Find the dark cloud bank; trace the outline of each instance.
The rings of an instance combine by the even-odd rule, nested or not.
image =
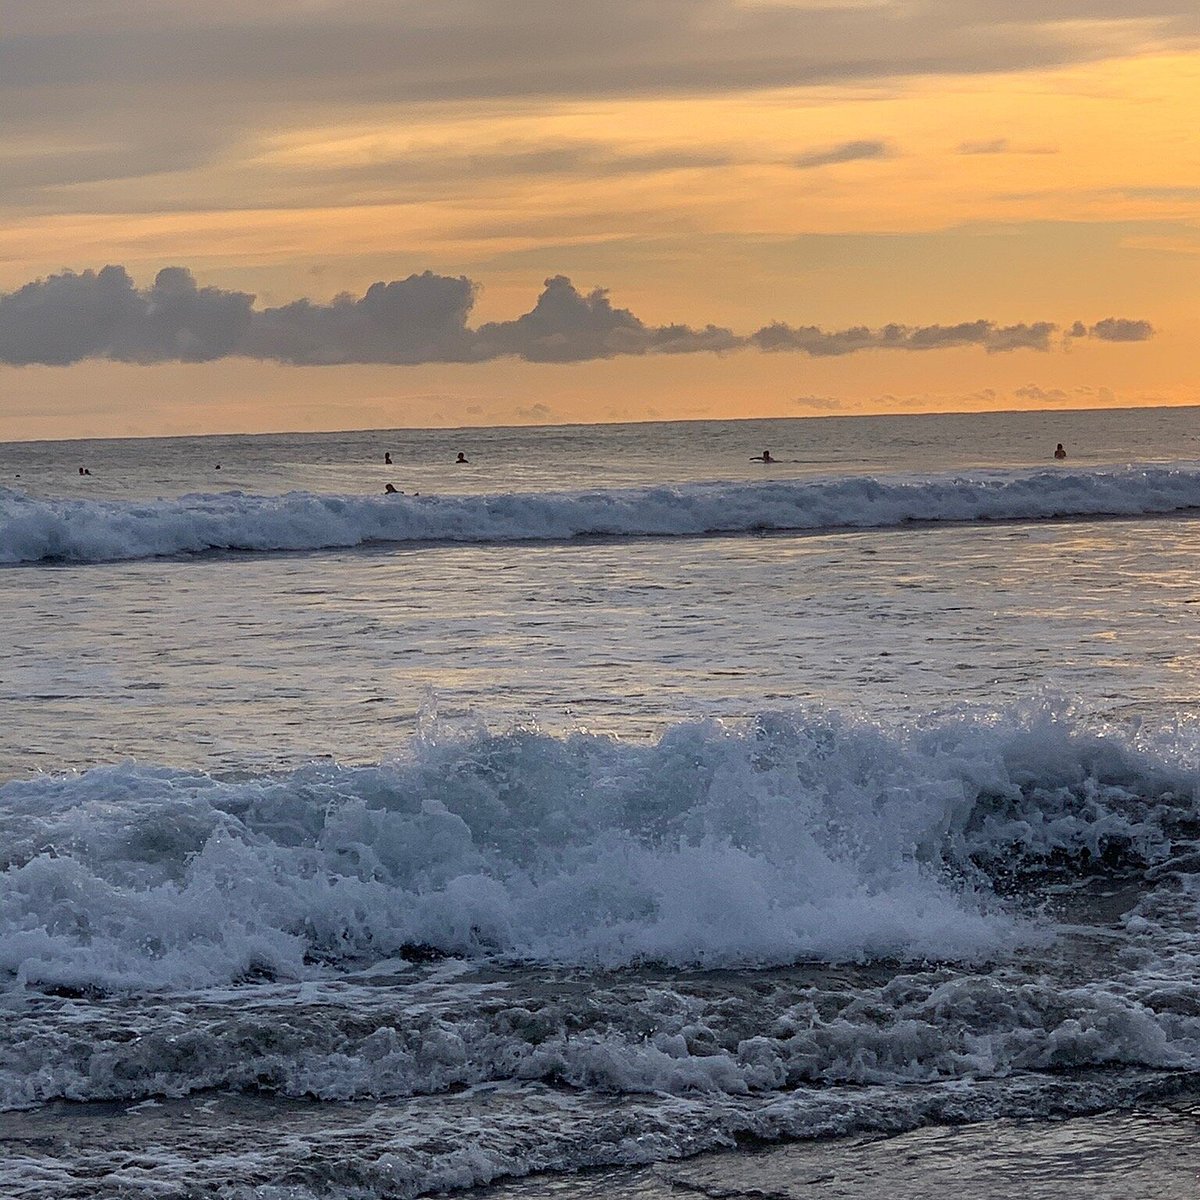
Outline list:
[[[66,365],[94,358],[133,363],[202,362],[235,356],[300,365],[482,362],[509,356],[535,362],[574,362],[628,355],[717,352],[745,349],[832,357],[872,349],[919,351],[975,345],[991,353],[1023,349],[1049,350],[1059,341],[1060,326],[1049,321],[1004,326],[983,319],[955,325],[859,327],[837,330],[773,323],[745,336],[717,326],[648,325],[626,309],[614,307],[603,289],[581,294],[564,275],[549,279],[532,309],[513,320],[468,326],[477,286],[468,279],[425,273],[369,287],[361,297],[343,295],[326,304],[303,299],[280,307],[256,309],[252,294],[198,286],[188,270],[176,266],[160,271],[151,287],[138,288],[124,268],[110,265],[99,271],[63,272],[0,295],[0,364]],[[1088,325],[1077,321],[1060,332],[1069,340],[1087,337],[1116,342],[1142,341],[1154,334],[1149,322],[1113,317]]]

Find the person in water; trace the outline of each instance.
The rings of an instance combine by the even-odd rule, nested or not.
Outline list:
[[[470,465],[468,460],[463,452],[458,452],[456,460],[456,465]]]
[[[750,461],[769,463],[773,463],[777,461],[772,456],[768,449],[764,449],[761,455],[752,457]]]
[[[397,488],[390,482],[385,485],[385,494],[403,494],[402,492],[398,492]]]
[[[1066,452],[1062,443],[1058,443],[1054,452],[1054,458],[1057,460],[1062,460],[1067,457]]]
[[[384,459],[384,465],[392,465],[392,460],[390,452],[385,452]]]

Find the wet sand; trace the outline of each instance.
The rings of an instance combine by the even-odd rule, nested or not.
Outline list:
[[[944,1200],[1193,1200],[1200,1192],[1200,1100],[1190,1098],[1070,1119],[1000,1119],[961,1125],[930,1125],[897,1135],[860,1135],[735,1149],[652,1166],[543,1174],[450,1193],[468,1200],[676,1200],[690,1195],[721,1200]],[[389,1104],[317,1105],[222,1093],[180,1101],[45,1106],[37,1111],[0,1113],[0,1156],[5,1200],[135,1200],[265,1200],[405,1200],[421,1193],[422,1162],[431,1152],[470,1154],[478,1147],[468,1119],[443,1131],[444,1144],[407,1144],[388,1135]],[[530,1149],[540,1140],[532,1127]]]
[[[962,1126],[933,1126],[890,1137],[852,1137],[702,1155],[686,1161],[641,1169],[535,1177],[485,1190],[487,1200],[675,1200],[689,1193],[718,1200],[746,1197],[767,1200],[958,1200],[1191,1200],[1200,1194],[1200,1103],[1190,1102],[1055,1121],[1003,1119]]]

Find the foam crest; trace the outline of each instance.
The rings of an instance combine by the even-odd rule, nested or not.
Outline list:
[[[873,959],[971,959],[999,953],[1029,932],[993,895],[990,878],[1050,861],[1085,864],[1116,855],[1130,862],[1166,862],[1177,825],[1193,821],[1195,773],[1114,738],[1087,733],[1052,711],[889,729],[828,714],[768,714],[743,725],[682,723],[651,745],[581,734],[558,738],[537,732],[426,734],[394,762],[369,769],[316,765],[291,773],[232,780],[131,764],[0,787],[0,968],[11,984],[110,989],[199,987],[244,978],[304,978],[413,951],[611,967],[641,961],[710,966]]]
[[[125,560],[216,551],[290,551],[357,546],[371,543],[494,542],[602,537],[679,536],[897,526],[906,522],[969,521],[1160,514],[1200,509],[1200,468],[1175,466],[1114,469],[986,472],[967,476],[840,477],[760,483],[718,483],[576,492],[361,497],[297,492],[276,496],[231,492],[146,501],[39,499],[14,490],[0,489],[0,563]]]

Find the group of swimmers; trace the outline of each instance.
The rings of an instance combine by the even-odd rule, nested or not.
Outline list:
[[[750,462],[760,462],[764,464],[776,464],[779,460],[774,457],[769,449],[763,449],[760,455],[751,457]],[[1067,456],[1066,452],[1062,443],[1057,443],[1053,456],[1057,460],[1064,460]],[[472,465],[461,450],[457,455],[454,465]],[[389,482],[385,486],[385,494],[405,494]],[[91,476],[91,470],[81,465],[77,471],[80,476]],[[384,453],[384,465],[394,465],[391,454],[390,451]],[[213,470],[221,470],[221,463],[216,463]]]
[[[77,472],[81,476],[91,476],[92,474],[91,469],[80,465]],[[215,463],[213,470],[221,470],[221,463]]]
[[[389,482],[385,485],[384,492],[389,495],[405,495],[406,493],[396,488],[394,484]],[[471,465],[464,453],[460,451],[457,454],[455,465]],[[384,453],[384,465],[394,465],[390,451]],[[420,493],[414,491],[413,496],[419,496]]]
[[[750,462],[760,462],[766,464],[774,464],[780,461],[773,457],[769,449],[764,449],[760,455],[751,457]],[[1055,459],[1060,461],[1066,459],[1067,455],[1062,443],[1057,443],[1053,456]],[[461,454],[459,460],[463,462]]]
[[[771,453],[770,449],[763,449],[760,455],[751,457],[749,461],[767,464],[775,464],[779,462]],[[1053,454],[1054,459],[1061,461],[1066,459],[1067,455],[1062,443],[1058,443]],[[455,465],[471,465],[463,452],[458,452]],[[397,489],[391,482],[385,485],[385,494],[406,494]],[[390,452],[385,452],[384,459],[385,465],[392,465],[392,458]]]

